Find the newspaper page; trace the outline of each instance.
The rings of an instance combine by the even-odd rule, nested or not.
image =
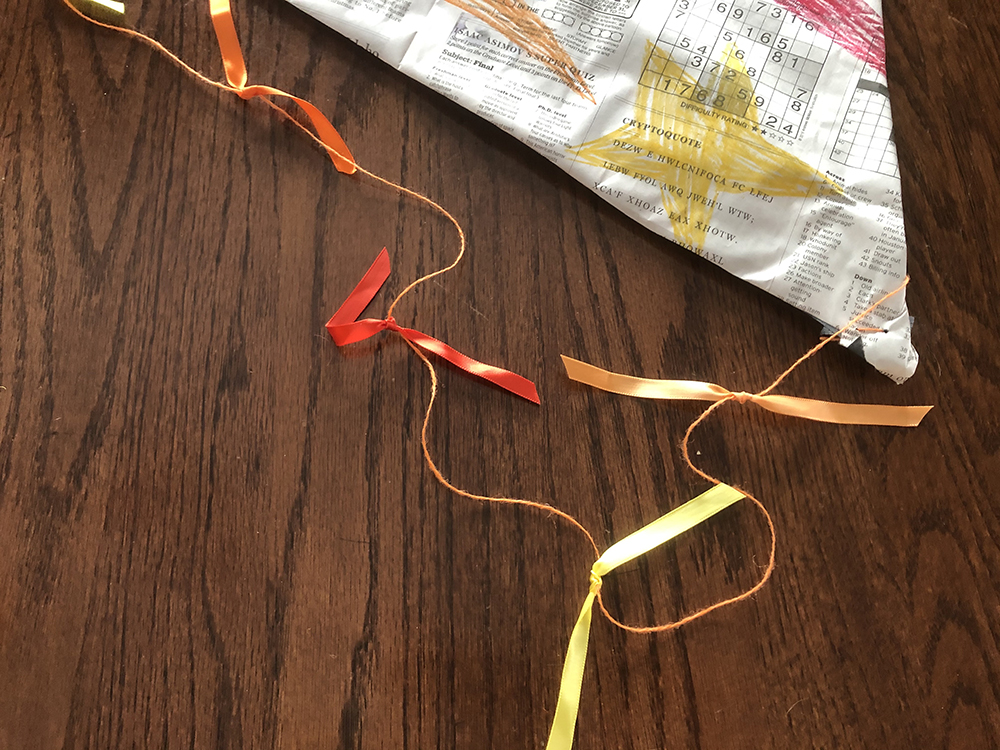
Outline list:
[[[900,285],[906,274],[906,253],[900,185],[887,86],[881,0],[288,0],[390,64],[478,114],[535,149],[635,220],[815,317],[833,330]],[[900,292],[840,340],[897,383],[914,373],[918,357],[910,342],[911,320]]]

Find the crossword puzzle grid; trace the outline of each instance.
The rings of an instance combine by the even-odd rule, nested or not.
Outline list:
[[[856,88],[831,157],[834,161],[849,166],[877,172],[888,176],[900,177],[893,135],[889,96],[884,76],[870,66],[866,66]]]
[[[751,105],[756,105],[760,125],[794,137],[798,134],[805,112],[830,49],[831,41],[796,15],[766,0],[675,0],[673,8],[641,75],[639,84],[704,104],[740,117],[746,117]],[[670,77],[668,66],[670,62],[682,68],[686,78]],[[752,89],[740,84],[742,72],[750,77]],[[740,62],[727,66],[730,50]]]

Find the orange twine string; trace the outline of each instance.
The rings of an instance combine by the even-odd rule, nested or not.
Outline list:
[[[597,598],[601,611],[610,621],[629,632],[638,633],[654,633],[676,629],[722,607],[747,599],[760,590],[767,582],[774,571],[776,558],[776,532],[772,517],[761,501],[741,487],[735,487],[758,507],[767,522],[770,538],[770,545],[768,562],[763,573],[757,583],[738,595],[716,602],[678,620],[661,625],[642,627],[630,626],[619,621],[607,610],[599,592]],[[910,281],[908,275],[899,287],[885,295],[853,318],[833,335],[821,341],[799,358],[783,372],[766,388],[753,395],[764,396],[772,391],[798,367],[890,298],[904,289]],[[714,485],[722,484],[720,480],[697,467],[691,459],[689,449],[690,439],[694,431],[711,414],[725,403],[733,401],[744,403],[750,399],[751,393],[734,393],[708,406],[688,427],[681,442],[681,453],[687,466],[696,474]]]
[[[552,505],[525,499],[482,495],[457,487],[446,478],[433,460],[427,438],[431,416],[438,392],[438,378],[434,365],[422,351],[407,340],[407,344],[423,362],[431,377],[430,394],[421,429],[421,447],[427,464],[436,480],[449,491],[471,500],[527,507],[557,516],[582,533],[593,548],[596,557],[600,557],[600,550],[592,534],[572,515]],[[391,303],[386,317],[392,317],[394,309],[404,296],[418,286],[455,268],[464,257],[467,247],[466,233],[453,215],[433,199],[363,168],[353,159],[332,148],[284,109],[267,98],[262,98],[266,104],[284,116],[327,152],[350,164],[360,173],[374,181],[425,204],[445,217],[455,228],[459,241],[458,253],[450,264],[420,277],[405,287]],[[626,631],[643,634],[673,630],[700,618],[715,610],[746,599],[758,592],[768,581],[775,567],[776,533],[773,521],[765,506],[753,495],[740,488],[742,493],[756,505],[766,520],[770,536],[770,547],[768,563],[761,577],[755,585],[738,595],[713,603],[675,621],[659,625],[640,627],[622,623],[607,610],[599,589],[596,596],[601,611],[610,622]],[[194,78],[210,86],[240,95],[241,89],[209,78],[190,66],[155,39],[135,30],[98,21],[79,10],[70,0],[63,0],[64,4],[79,17],[97,26],[124,34],[146,44],[161,53]],[[755,395],[764,396],[773,390],[799,366],[907,285],[910,280],[907,276],[901,286],[883,297],[852,319],[835,333],[824,339],[792,364],[766,388]],[[750,394],[734,393],[710,405],[687,428],[681,444],[681,453],[688,467],[696,474],[714,485],[722,484],[720,480],[697,467],[690,458],[688,447],[692,433],[710,414],[729,401],[746,402]]]
[[[561,518],[580,531],[587,539],[595,553],[595,559],[600,556],[600,550],[592,534],[572,515],[552,505],[525,499],[482,495],[470,492],[454,485],[443,474],[434,461],[429,448],[427,437],[431,415],[438,391],[438,379],[436,371],[429,358],[411,343],[407,342],[427,368],[431,378],[430,394],[421,429],[421,446],[426,461],[436,480],[449,490],[458,495],[475,501],[525,506],[552,514]]]
[[[459,252],[449,265],[420,277],[408,285],[399,293],[390,306],[386,317],[391,317],[396,306],[404,296],[419,285],[453,269],[460,263],[466,251],[467,244],[465,232],[455,217],[441,205],[425,195],[383,177],[364,168],[348,155],[343,154],[327,144],[312,131],[300,122],[285,109],[267,98],[262,98],[265,104],[282,115],[329,154],[353,165],[356,171],[374,181],[425,204],[440,213],[455,227],[459,240]],[[165,56],[184,71],[201,82],[218,89],[240,95],[240,89],[208,77],[192,67],[154,38],[130,28],[106,23],[95,19],[78,9],[71,0],[61,0],[78,17],[92,24],[105,29],[119,32],[151,47]]]
[[[775,569],[776,553],[776,530],[770,513],[760,500],[742,488],[737,487],[761,512],[767,524],[770,538],[768,562],[759,580],[753,586],[737,595],[715,602],[677,620],[654,626],[633,626],[622,622],[612,615],[605,605],[600,587],[596,592],[596,598],[601,611],[608,620],[621,629],[638,634],[648,634],[674,630],[723,607],[740,602],[754,595],[766,584]],[[734,393],[707,407],[688,427],[681,442],[681,452],[687,466],[696,474],[714,485],[722,484],[720,480],[697,467],[690,458],[689,443],[694,430],[714,411],[729,401],[746,402],[752,395],[764,396],[771,392],[797,368],[834,340],[907,286],[910,280],[908,275],[899,287],[883,296],[840,328],[836,333],[820,342],[800,357],[767,387],[756,394]],[[529,500],[479,495],[457,487],[448,480],[436,465],[429,450],[427,435],[438,386],[436,371],[432,363],[419,349],[407,342],[424,363],[431,375],[431,391],[421,430],[421,445],[426,461],[437,481],[451,491],[461,496],[478,501],[521,505],[550,512],[562,518],[582,532],[593,547],[596,556],[600,558],[600,550],[590,532],[573,516],[553,506]]]
[[[467,249],[466,234],[457,219],[447,210],[431,198],[385,178],[366,169],[325,143],[320,138],[281,107],[264,97],[265,104],[282,114],[324,150],[352,163],[356,171],[376,182],[425,204],[445,217],[455,228],[459,241],[459,249],[454,259],[446,266],[422,276],[408,284],[396,297],[390,305],[386,317],[392,317],[395,308],[405,295],[420,285],[455,268],[462,261]],[[590,543],[596,555],[600,555],[598,546],[589,531],[578,521],[566,512],[548,504],[520,499],[482,496],[461,489],[448,482],[434,462],[429,451],[426,438],[430,416],[438,389],[438,380],[435,368],[425,354],[408,340],[404,339],[427,367],[431,376],[431,392],[421,434],[421,440],[424,456],[435,478],[449,490],[461,496],[475,500],[526,506],[558,516],[583,533]],[[136,30],[99,21],[82,12],[69,0],[63,0],[64,4],[79,17],[99,27],[122,33],[151,47],[165,56],[194,78],[210,86],[239,95],[240,89],[211,79],[193,68],[155,39]]]

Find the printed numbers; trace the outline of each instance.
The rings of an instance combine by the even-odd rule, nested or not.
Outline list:
[[[788,10],[789,2],[778,3],[773,0],[672,0],[673,14],[657,42],[657,52],[649,59],[639,84],[742,118],[750,118],[777,142],[791,142],[802,128],[807,109],[830,48],[830,39],[815,32],[817,27]],[[678,70],[677,74],[667,79],[667,70]]]

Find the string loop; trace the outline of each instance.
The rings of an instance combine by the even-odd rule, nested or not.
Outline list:
[[[73,12],[93,24],[128,35],[155,48],[193,76],[210,86],[235,93],[245,101],[259,96],[270,107],[285,116],[325,150],[338,170],[348,174],[357,172],[439,211],[456,229],[460,248],[451,264],[420,277],[404,288],[392,303],[384,320],[357,320],[370,298],[357,308],[358,298],[349,298],[327,326],[339,345],[362,339],[386,329],[399,333],[424,363],[431,377],[431,388],[421,430],[421,445],[426,462],[436,479],[450,491],[472,500],[527,506],[561,518],[583,534],[599,558],[590,572],[588,594],[570,641],[556,713],[548,746],[549,750],[567,750],[572,745],[590,628],[592,603],[595,599],[606,618],[622,629],[639,634],[675,629],[724,606],[749,598],[764,586],[775,568],[776,535],[773,521],[763,504],[749,493],[729,486],[695,466],[689,455],[689,442],[694,429],[726,401],[753,402],[771,410],[824,421],[852,423],[838,407],[873,410],[895,409],[891,416],[904,422],[874,422],[904,426],[920,422],[914,411],[899,418],[899,409],[922,409],[921,417],[929,407],[892,407],[825,404],[833,409],[818,415],[808,400],[769,395],[794,369],[907,285],[908,276],[899,289],[891,292],[800,357],[768,387],[758,393],[732,392],[706,383],[708,395],[692,396],[713,402],[687,429],[681,444],[682,456],[690,469],[711,484],[713,488],[608,548],[602,555],[591,533],[573,516],[549,504],[520,499],[475,494],[459,488],[446,479],[431,457],[426,437],[438,387],[437,372],[426,353],[434,353],[537,403],[533,384],[521,378],[520,391],[489,376],[492,370],[520,377],[469,359],[446,345],[419,332],[400,327],[392,316],[396,305],[413,288],[455,268],[464,256],[467,247],[465,232],[453,215],[432,199],[359,167],[337,130],[311,103],[267,86],[246,86],[247,75],[228,0],[208,0],[229,84],[217,82],[196,71],[154,39],[130,29],[99,22],[78,10],[70,0],[63,1]],[[606,609],[601,595],[602,575],[694,526],[745,496],[754,503],[766,519],[770,535],[770,551],[767,565],[756,585],[738,595],[709,605],[675,622],[640,628],[620,623]],[[289,97],[301,107],[315,126],[318,136],[289,115],[287,111],[270,100],[271,96]],[[681,389],[690,392],[691,382]],[[384,278],[373,289],[378,290]]]

